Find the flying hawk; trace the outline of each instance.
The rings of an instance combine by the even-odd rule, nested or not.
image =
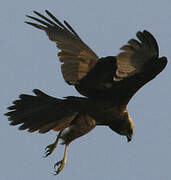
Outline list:
[[[59,139],[62,139],[65,146],[64,156],[63,159],[54,165],[56,174],[62,171],[66,163],[66,159],[69,145],[74,139],[84,135],[94,129],[96,125],[101,125],[110,127],[112,130],[121,135],[126,136],[128,141],[131,141],[134,130],[134,126],[126,108],[128,103],[132,97],[140,88],[158,75],[165,67],[167,63],[167,58],[163,57],[159,58],[159,49],[156,41],[152,34],[145,30],[136,34],[138,40],[134,39],[129,40],[127,44],[121,47],[121,52],[116,56],[111,56],[100,58],[85,44],[71,26],[65,21],[63,25],[56,17],[46,10],[48,18],[41,14],[35,11],[33,12],[41,18],[26,16],[39,23],[38,24],[26,21],[26,23],[46,32],[50,40],[55,42],[57,47],[60,51],[58,54],[59,61],[61,62],[61,68],[63,77],[66,83],[73,85],[76,89],[83,97],[68,96],[68,97],[61,99],[55,98],[48,95],[37,89],[33,90],[34,95],[21,94],[18,100],[14,101],[12,106],[8,107],[10,111],[5,114],[11,122],[10,125],[15,125],[22,124],[18,129],[23,130],[28,129],[29,132],[39,131],[39,133],[45,133],[51,130],[58,131],[59,133],[55,142],[46,147],[45,157],[51,154],[56,147]],[[59,165],[58,169],[55,168]]]

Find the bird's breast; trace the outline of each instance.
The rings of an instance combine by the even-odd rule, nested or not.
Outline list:
[[[119,107],[114,107],[112,108],[106,109],[99,111],[94,112],[93,117],[96,121],[96,125],[109,125],[110,122],[117,121],[122,118],[119,117],[121,117],[123,112],[123,108]]]

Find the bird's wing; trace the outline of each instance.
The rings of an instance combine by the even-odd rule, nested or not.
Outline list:
[[[50,18],[51,19],[49,19],[43,15],[35,11],[34,12],[35,14],[39,16],[43,20],[30,16],[26,16],[28,17],[40,23],[41,24],[38,24],[26,21],[26,23],[44,31],[45,31],[48,36],[50,40],[56,42],[56,46],[61,50],[58,54],[59,59],[62,64],[61,66],[62,72],[64,79],[68,84],[72,85],[76,85],[90,70],[96,63],[98,59],[98,56],[82,41],[78,35],[74,30],[65,20],[63,25],[57,18],[48,11],[47,10],[45,11]]]
[[[132,76],[137,73],[139,73],[143,70],[143,66],[147,63],[152,59],[154,59],[158,58],[159,54],[159,49],[157,43],[155,39],[149,32],[144,30],[143,32],[138,31],[136,35],[140,42],[134,39],[129,40],[127,45],[125,45],[120,48],[123,51],[117,55],[117,67],[116,76],[114,79],[115,81],[119,81],[130,76]]]
[[[124,99],[128,102],[130,98],[134,95],[135,92],[145,84],[151,80],[162,71],[165,67],[167,63],[167,59],[168,58],[164,57],[159,58],[159,50],[157,42],[153,36],[152,34],[145,30],[142,32],[137,32],[137,38],[140,40],[138,41],[134,39],[129,40],[127,45],[125,45],[120,49],[124,51],[122,52],[116,57],[117,59],[117,66],[116,75],[114,78],[114,84],[113,88],[116,90],[117,89],[120,94],[121,94],[123,99]]]

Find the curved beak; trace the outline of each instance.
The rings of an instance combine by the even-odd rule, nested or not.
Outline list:
[[[132,135],[127,135],[126,138],[127,136],[127,140],[129,143],[132,139]]]

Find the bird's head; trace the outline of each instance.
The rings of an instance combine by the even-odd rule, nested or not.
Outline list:
[[[125,136],[127,137],[127,141],[130,142],[132,139],[132,137],[134,133],[134,125],[132,120],[126,111],[125,113],[123,113],[121,117],[116,120],[118,121],[112,121],[109,126],[111,129],[120,135]]]

